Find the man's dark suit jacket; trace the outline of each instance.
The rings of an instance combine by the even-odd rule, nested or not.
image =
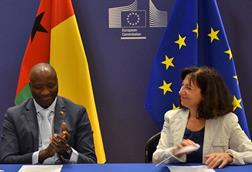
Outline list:
[[[32,154],[36,151],[38,151],[39,139],[39,131],[38,127],[37,114],[32,97],[22,104],[8,109],[6,114],[4,118],[3,127],[0,144],[0,163],[11,163],[32,164]],[[60,133],[60,126],[63,121],[65,121],[68,127],[70,136],[68,143],[71,147],[75,149],[79,154],[78,163],[96,163],[96,156],[94,150],[93,138],[93,134],[88,117],[86,110],[82,107],[73,103],[65,98],[58,96],[57,101],[55,108],[54,125],[54,133]],[[64,112],[64,115],[61,113]]]

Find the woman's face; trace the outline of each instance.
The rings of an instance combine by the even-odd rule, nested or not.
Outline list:
[[[201,90],[197,85],[197,84],[192,81],[188,75],[187,75],[183,81],[182,84],[181,88],[179,92],[180,97],[181,105],[189,109],[197,110],[197,109],[199,105],[202,100],[202,97]]]

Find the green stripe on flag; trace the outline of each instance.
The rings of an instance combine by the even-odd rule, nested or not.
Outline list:
[[[26,100],[31,97],[31,93],[30,89],[29,84],[25,84],[27,85],[20,91],[18,95],[16,95],[15,102],[16,105],[18,105],[22,103]]]

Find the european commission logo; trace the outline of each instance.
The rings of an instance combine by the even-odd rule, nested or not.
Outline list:
[[[167,15],[168,17],[167,11],[161,11],[157,9],[151,0],[149,0],[149,13],[145,10],[139,10],[137,4],[137,0],[135,0],[133,3],[127,6],[124,6],[109,8],[108,12],[109,14],[108,24],[109,22],[109,28],[119,28],[122,30],[121,39],[146,39],[146,36],[145,29],[147,26],[147,21],[148,23],[148,27],[152,28],[159,27],[166,27],[167,23]]]
[[[142,28],[146,27],[146,11],[142,10],[138,10],[136,11],[122,11],[121,16],[122,29],[123,28]]]

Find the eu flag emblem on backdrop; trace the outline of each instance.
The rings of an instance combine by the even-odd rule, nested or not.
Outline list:
[[[217,4],[216,0],[176,0],[170,15],[169,21],[163,37],[158,51],[154,60],[147,94],[145,102],[145,107],[157,124],[161,128],[163,124],[164,113],[168,110],[173,109],[178,107],[178,94],[181,84],[180,74],[183,68],[191,66],[208,66],[217,70],[221,74],[227,85],[233,97],[233,111],[237,114],[241,127],[249,137],[249,130],[247,124],[246,117],[238,83],[238,79],[235,68],[234,59],[232,52],[228,43]]]
[[[141,27],[145,27],[146,25],[145,20],[146,22],[146,15],[144,10],[136,10],[134,11],[122,11],[121,16],[122,27],[125,28],[129,28],[134,27],[132,28]]]

